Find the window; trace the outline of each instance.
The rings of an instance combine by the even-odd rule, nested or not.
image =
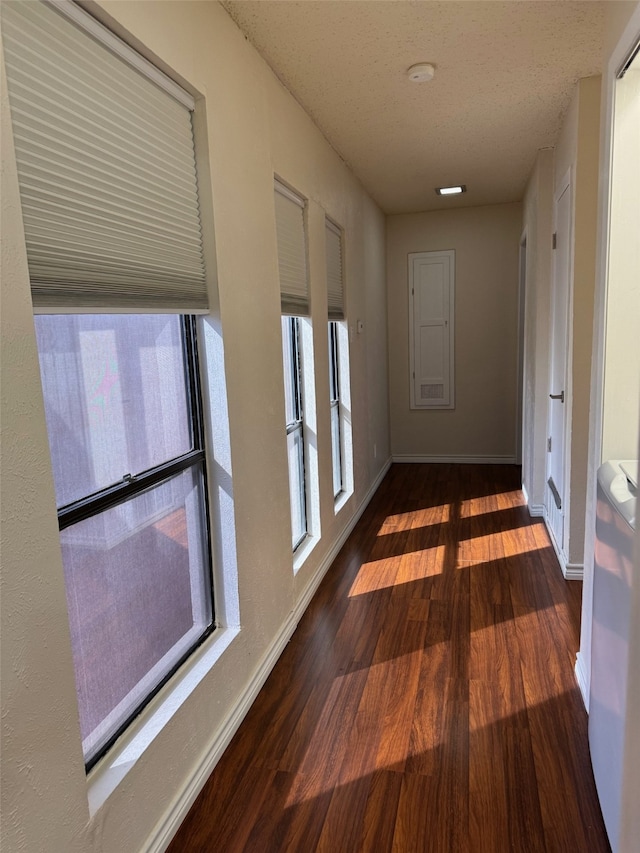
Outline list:
[[[329,374],[333,493],[336,513],[340,510],[353,490],[352,449],[352,435],[349,415],[350,405],[349,363],[347,331],[345,320],[345,303],[343,265],[343,232],[339,225],[325,216],[325,244],[327,281]]]
[[[307,535],[306,485],[305,468],[305,453],[300,344],[300,322],[298,318],[286,316],[282,319],[283,358],[285,390],[285,411],[292,525],[292,547],[294,552]]]
[[[294,553],[305,540],[313,541],[319,534],[319,508],[317,488],[317,460],[313,451],[305,442],[305,421],[309,429],[309,434],[314,434],[315,402],[313,383],[313,349],[309,317],[310,311],[307,256],[306,203],[304,199],[276,178],[274,184],[274,203],[281,300],[287,448],[291,507],[292,545]],[[298,551],[298,559],[304,559],[305,549]],[[303,396],[307,409],[306,413],[303,408]]]
[[[206,481],[194,318],[162,315],[39,315],[35,319],[46,414],[55,484],[83,747],[87,767],[91,767],[192,650],[213,630],[213,607],[206,505]]]
[[[214,618],[205,462],[194,314],[208,310],[207,281],[200,198],[193,128],[194,98],[94,19],[69,0],[2,4],[2,33],[27,254],[58,513],[82,740],[86,766],[90,769],[191,651],[214,629]]]
[[[342,459],[341,441],[340,392],[338,350],[338,329],[336,321],[329,321],[328,326],[330,405],[332,450],[333,491],[335,499],[343,490]]]
[[[56,5],[38,2],[2,2],[2,33],[32,295],[37,310],[98,313],[110,310],[144,314],[152,309],[175,313],[206,311],[208,305],[197,168],[192,124],[193,98],[72,2],[57,0]]]

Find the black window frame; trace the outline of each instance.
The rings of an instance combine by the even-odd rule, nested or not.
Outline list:
[[[328,324],[329,364],[330,414],[331,420],[337,412],[338,435],[337,448],[333,444],[333,429],[331,430],[332,440],[332,476],[334,496],[334,501],[344,492],[344,476],[342,442],[342,427],[340,409],[339,349],[338,342],[338,321],[330,320]],[[335,462],[337,457],[339,471],[339,487],[336,492]]]
[[[294,420],[286,422],[285,428],[287,437],[294,432],[298,432],[300,436],[300,444],[299,469],[301,473],[301,478],[298,485],[302,499],[301,503],[303,519],[301,536],[292,545],[294,554],[308,536],[307,478],[306,463],[303,400],[303,383],[300,347],[300,336],[299,317],[293,316],[286,316],[282,318],[290,325],[290,332],[291,350],[289,354],[291,359],[292,396]]]
[[[217,626],[215,611],[215,593],[213,580],[210,517],[205,446],[205,430],[197,342],[197,328],[195,315],[177,315],[181,322],[183,358],[185,373],[188,411],[191,433],[191,450],[140,473],[125,475],[122,481],[58,508],[58,522],[60,532],[72,525],[98,515],[107,510],[125,503],[191,468],[199,469],[202,485],[202,529],[204,533],[202,547],[206,575],[204,579],[210,591],[211,619],[206,628],[162,678],[133,709],[127,718],[114,732],[100,749],[85,762],[85,768],[87,773],[100,761],[124,732],[192,654],[213,632]]]

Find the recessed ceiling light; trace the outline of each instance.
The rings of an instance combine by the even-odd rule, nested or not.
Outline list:
[[[466,185],[456,185],[445,187],[435,188],[435,192],[439,195],[443,196],[460,194],[466,192]]]
[[[420,63],[411,66],[407,71],[407,75],[411,81],[416,83],[429,81],[433,79],[435,74],[435,69],[434,65],[427,63]]]

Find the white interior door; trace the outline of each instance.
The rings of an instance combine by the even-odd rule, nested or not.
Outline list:
[[[545,507],[548,524],[560,552],[564,552],[564,524],[566,508],[566,475],[567,471],[566,444],[568,335],[568,317],[570,286],[571,246],[571,187],[568,175],[555,202],[555,221],[556,225],[551,306],[551,356],[548,411],[547,487],[545,494]]]

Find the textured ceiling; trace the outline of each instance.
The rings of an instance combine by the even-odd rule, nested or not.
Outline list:
[[[224,7],[387,214],[520,200],[538,148],[554,146],[576,80],[601,72],[605,2],[561,0],[490,2],[409,0],[223,0]],[[406,75],[407,67],[422,61],[436,65],[436,77],[431,83],[411,84]],[[452,183],[466,183],[468,194],[454,199],[440,199],[433,188]]]

